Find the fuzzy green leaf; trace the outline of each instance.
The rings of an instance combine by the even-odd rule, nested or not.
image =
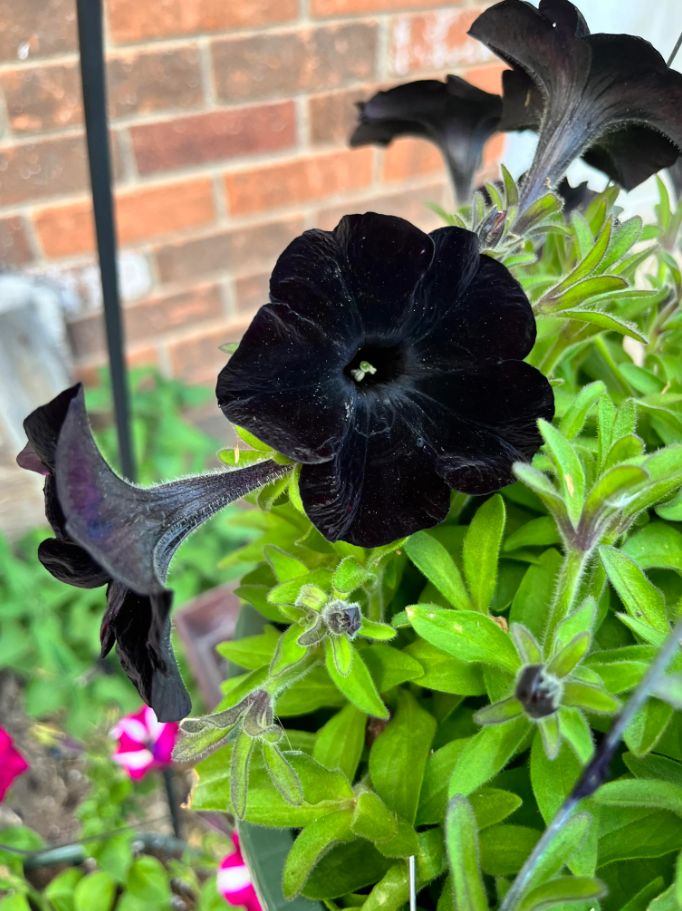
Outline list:
[[[317,732],[313,753],[313,758],[322,765],[330,769],[340,769],[350,781],[353,781],[362,753],[364,745],[366,724],[366,715],[349,703],[330,718]]]
[[[664,633],[669,631],[664,598],[661,592],[647,578],[636,562],[614,547],[602,546],[598,551],[611,583],[616,590],[628,613],[637,620],[642,619],[654,629]]]
[[[359,709],[369,715],[381,718],[387,718],[389,714],[381,699],[374,682],[358,649],[352,649],[353,657],[349,672],[346,676],[341,675],[337,670],[331,649],[327,649],[325,653],[325,666],[331,679],[342,694]]]
[[[593,902],[607,893],[607,889],[603,882],[595,878],[562,876],[554,879],[535,888],[528,893],[519,907],[519,911],[540,911],[540,909],[563,906],[570,903],[576,903]]]
[[[411,536],[404,546],[405,551],[410,559],[426,578],[431,582],[453,607],[461,609],[471,609],[472,604],[458,567],[443,545],[427,532],[421,531]]]
[[[272,782],[287,802],[299,806],[303,800],[303,793],[301,781],[297,773],[277,744],[270,744],[265,741],[261,741],[264,766],[269,775]]]
[[[501,771],[520,748],[527,736],[529,729],[529,723],[524,717],[510,721],[506,724],[485,727],[473,737],[469,739],[456,757],[449,780],[448,793],[450,797],[460,794],[466,796],[471,794]]]
[[[445,833],[448,857],[457,911],[487,911],[488,907],[479,858],[478,832],[474,812],[466,797],[456,796],[450,802],[446,816]]]
[[[304,887],[312,871],[326,853],[337,843],[352,841],[354,837],[351,830],[352,810],[344,809],[324,816],[306,826],[296,838],[286,860],[283,872],[283,891],[286,898],[291,901]]]
[[[422,708],[414,696],[405,690],[399,692],[397,708],[389,723],[372,745],[369,757],[369,772],[374,789],[387,805],[410,824],[415,820],[421,787],[432,740],[436,730],[436,723],[432,716]]]
[[[474,608],[484,613],[488,610],[494,594],[497,580],[497,567],[500,548],[504,530],[506,514],[503,498],[498,494],[484,502],[476,512],[466,532],[463,543],[463,560],[464,574]]]

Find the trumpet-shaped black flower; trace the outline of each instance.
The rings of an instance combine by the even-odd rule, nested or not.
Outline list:
[[[539,132],[538,148],[522,192],[522,202],[530,203],[542,193],[548,180],[555,185],[573,159],[581,156],[629,190],[658,170],[673,163],[682,148],[682,75],[670,69],[650,43],[636,36],[609,34],[591,34],[581,13],[567,0],[541,0],[538,9],[523,0],[503,0],[480,14],[469,31],[514,68],[504,76],[502,129],[536,128]]]
[[[41,562],[56,579],[78,587],[92,588],[107,584],[107,608],[100,630],[103,656],[116,644],[120,663],[146,703],[152,706],[161,721],[177,721],[189,712],[190,702],[170,646],[170,612],[173,594],[163,585],[171,558],[184,538],[219,509],[253,489],[281,475],[287,468],[268,461],[240,470],[193,477],[143,490],[116,476],[99,451],[90,431],[81,386],[75,385],[31,413],[23,424],[29,441],[17,459],[19,466],[45,475],[45,513],[56,537],[41,542],[38,553]]]
[[[427,235],[400,218],[371,214],[345,216],[334,231],[309,230],[293,241],[276,262],[270,283],[271,302],[260,308],[238,348],[218,377],[217,398],[226,416],[301,464],[300,493],[310,519],[329,540],[344,539],[363,546],[377,546],[441,521],[448,511],[450,488],[475,494],[491,492],[512,481],[511,463],[529,458],[540,444],[536,421],[553,415],[553,398],[547,379],[523,361],[536,339],[532,310],[520,286],[500,263],[480,253],[477,235],[451,226]]]
[[[497,129],[502,107],[500,97],[480,90],[459,77],[448,75],[445,82],[434,80],[425,80],[404,84],[376,94],[366,102],[359,104],[359,124],[349,139],[351,147],[370,144],[387,145],[394,139],[403,136],[427,137],[439,146],[447,164],[459,200],[465,201],[470,193],[473,177],[480,164],[485,143]]]

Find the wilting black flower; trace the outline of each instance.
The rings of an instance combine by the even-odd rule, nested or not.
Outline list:
[[[434,80],[425,80],[404,84],[376,94],[367,102],[359,104],[359,124],[349,139],[352,147],[370,144],[387,145],[394,139],[404,136],[426,137],[438,145],[448,166],[458,199],[464,201],[469,195],[474,174],[480,165],[484,144],[496,130],[501,112],[501,100],[499,96],[482,91],[459,77],[448,75],[445,82]]]
[[[543,192],[548,179],[554,186],[572,161],[581,155],[628,190],[676,159],[682,146],[682,75],[670,69],[651,43],[630,35],[590,34],[583,16],[568,0],[541,0],[538,9],[523,0],[504,0],[480,14],[469,31],[514,68],[503,76],[503,129],[537,128],[539,132],[538,148],[521,195],[527,205]]]
[[[106,655],[116,641],[120,663],[144,700],[153,707],[160,721],[175,721],[189,713],[190,702],[170,646],[170,612],[173,594],[163,585],[171,559],[182,539],[218,510],[253,489],[281,475],[287,468],[268,461],[239,470],[193,477],[145,489],[130,484],[116,475],[99,452],[90,430],[81,387],[76,384],[30,414],[23,424],[29,441],[17,459],[19,466],[45,475],[45,512],[56,537],[42,542],[37,555],[45,567],[59,580],[78,587],[92,588],[107,584],[107,608],[101,628],[102,655]]]
[[[329,540],[344,539],[363,546],[377,546],[441,521],[448,511],[450,488],[482,495],[511,482],[513,461],[529,458],[541,443],[535,420],[553,415],[553,398],[547,379],[523,361],[535,341],[535,324],[531,308],[520,286],[500,263],[480,253],[477,235],[451,226],[427,235],[400,218],[370,214],[345,216],[334,231],[309,230],[293,241],[276,262],[270,285],[271,302],[260,308],[239,347],[218,377],[217,398],[226,416],[301,464],[300,493],[310,519]]]
[[[553,714],[560,707],[563,688],[562,682],[555,676],[547,671],[543,665],[528,665],[523,668],[516,681],[515,696],[521,702],[526,713],[532,718],[538,719]]]

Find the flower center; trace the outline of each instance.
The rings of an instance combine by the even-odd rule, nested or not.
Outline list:
[[[383,346],[367,344],[359,349],[344,371],[361,389],[393,381],[399,378],[404,373],[405,360],[404,349],[400,346]]]

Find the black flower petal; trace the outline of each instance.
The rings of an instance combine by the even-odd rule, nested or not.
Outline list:
[[[170,618],[171,595],[164,583],[171,557],[187,534],[229,502],[289,470],[269,461],[240,470],[190,478],[147,489],[137,488],[117,476],[103,458],[91,434],[81,387],[76,385],[32,413],[24,423],[29,442],[17,459],[22,466],[45,474],[45,511],[56,537],[42,542],[38,550],[41,563],[59,580],[75,586],[89,588],[108,584],[108,605],[101,632],[104,654],[116,643],[122,666],[145,700],[152,705],[161,721],[176,721],[188,712],[190,703],[170,648]]]
[[[501,111],[501,104],[499,96],[482,91],[457,76],[448,75],[446,81],[426,80],[404,84],[376,94],[367,102],[359,104],[359,123],[349,140],[352,147],[370,144],[387,145],[394,139],[403,136],[416,136],[430,139],[438,145],[442,152],[454,183],[458,199],[465,200],[469,195],[474,174],[480,165],[485,142],[496,130]]]
[[[428,237],[397,218],[370,214],[345,218],[334,232],[309,232],[287,249],[276,265],[271,288],[288,302],[277,314],[283,324],[275,335],[266,332],[275,302],[263,306],[218,380],[218,400],[225,414],[276,447],[282,445],[301,462],[300,488],[303,505],[314,524],[331,540],[343,539],[362,546],[378,546],[443,520],[449,508],[449,488],[485,493],[510,482],[512,461],[529,458],[540,444],[536,420],[554,414],[550,384],[537,370],[523,362],[535,339],[535,322],[524,292],[503,266],[481,253],[476,235],[458,228],[443,228]],[[267,335],[266,355],[257,349]],[[307,247],[310,257],[306,268],[302,257]]]
[[[522,189],[522,203],[529,204],[542,193],[547,179],[555,185],[573,159],[581,155],[629,189],[676,159],[682,146],[682,75],[668,68],[660,54],[645,40],[627,35],[590,34],[582,14],[567,0],[541,0],[538,10],[523,0],[504,0],[480,14],[469,31],[514,68],[515,75],[504,77],[504,110],[501,126],[506,129],[535,128],[539,129],[538,149]]]

